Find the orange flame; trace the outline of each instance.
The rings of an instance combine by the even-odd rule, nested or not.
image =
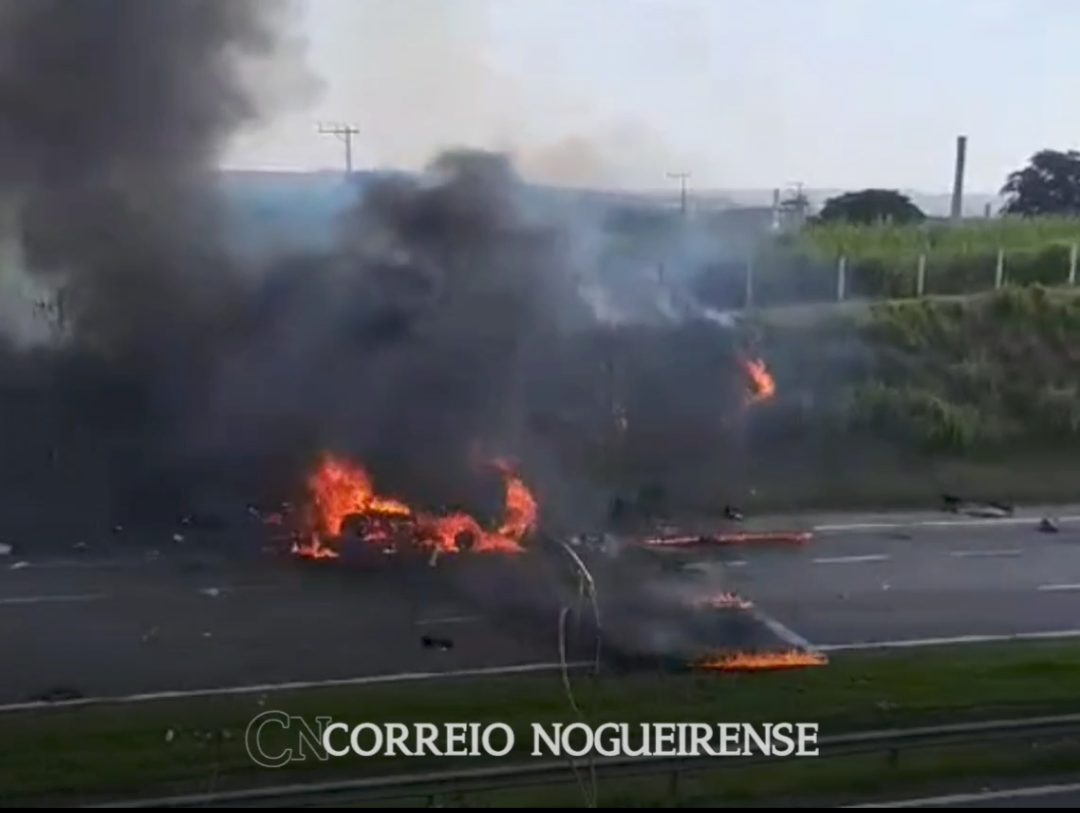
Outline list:
[[[695,668],[709,670],[737,672],[770,671],[820,666],[828,665],[828,659],[824,654],[813,652],[805,652],[797,650],[775,652],[733,652],[701,659],[693,664]]]
[[[496,463],[496,467],[501,471],[505,479],[505,518],[497,532],[499,536],[514,540],[521,540],[535,530],[538,513],[538,505],[533,495],[521,478],[514,474],[505,463]]]
[[[318,529],[332,538],[340,535],[344,521],[348,516],[356,514],[381,514],[390,516],[409,517],[412,510],[402,502],[376,497],[371,478],[363,468],[330,454],[325,454],[319,467],[307,480],[312,497]]]
[[[766,401],[774,397],[776,393],[776,384],[763,359],[742,359],[741,363],[748,377],[750,388],[747,397],[747,404],[752,405]]]
[[[364,520],[362,539],[392,549],[396,540],[403,536],[418,547],[445,553],[459,553],[462,540],[468,540],[468,547],[475,552],[518,553],[524,551],[520,543],[536,529],[538,503],[524,482],[504,463],[496,461],[495,466],[502,472],[505,482],[505,518],[496,531],[486,531],[474,517],[462,512],[442,516],[416,511],[403,501],[377,496],[372,478],[362,467],[328,453],[307,480],[311,499],[307,514],[307,541],[293,543],[292,552],[305,558],[318,559],[337,558],[339,548],[328,545],[325,540],[340,540],[346,520],[357,516]]]

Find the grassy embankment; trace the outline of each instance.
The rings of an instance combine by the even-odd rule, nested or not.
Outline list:
[[[933,295],[981,293],[995,288],[999,252],[1003,253],[1003,282],[1021,285],[1061,286],[1068,282],[1072,248],[1080,243],[1080,219],[1063,217],[1001,218],[955,225],[943,222],[903,225],[812,224],[797,233],[765,238],[753,247],[753,305],[762,306],[836,301],[838,292],[837,265],[842,256],[846,261],[845,296],[859,300],[911,297],[916,294],[920,257],[925,263],[924,294]],[[698,282],[698,294],[717,308],[741,308],[746,302],[746,259],[733,255],[710,264]]]
[[[156,794],[371,775],[476,766],[477,760],[439,758],[341,759],[322,765],[313,760],[276,771],[259,770],[247,758],[242,740],[247,722],[261,710],[276,709],[309,716],[328,715],[342,721],[508,722],[518,733],[518,750],[507,759],[527,759],[529,722],[574,721],[559,678],[549,675],[435,681],[317,690],[298,693],[170,700],[129,706],[99,706],[4,714],[0,728],[0,795],[5,803],[51,799],[88,801],[132,794]],[[578,703],[589,722],[724,721],[803,720],[821,722],[822,734],[949,721],[1080,711],[1080,646],[1048,643],[839,656],[826,668],[756,675],[683,674],[642,674],[573,679]],[[758,799],[810,793],[831,795],[903,787],[910,793],[912,782],[951,779],[983,772],[1018,773],[1062,771],[1064,759],[1077,759],[1075,743],[1037,751],[1000,746],[953,749],[928,755],[904,754],[895,766],[881,757],[776,764],[714,772],[689,781],[681,791],[701,799]],[[620,781],[603,788],[605,803],[645,800],[669,792],[665,783],[643,780],[640,786]],[[558,801],[561,791],[516,791],[493,801]]]
[[[1076,501],[1080,494],[1080,292],[1016,286],[980,296],[896,301],[859,306],[800,308],[793,312],[763,312],[748,330],[772,364],[779,386],[777,398],[753,414],[744,480],[757,486],[743,498],[751,506],[780,508],[930,505],[940,490],[1033,502]]]

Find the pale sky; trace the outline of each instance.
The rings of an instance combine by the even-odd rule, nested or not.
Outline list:
[[[342,148],[333,138],[314,134],[318,120],[349,121],[360,128],[354,157],[357,168],[417,168],[447,145],[498,148],[515,153],[522,171],[536,179],[595,185],[665,188],[669,171],[691,171],[695,187],[770,188],[800,181],[814,187],[901,187],[936,193],[950,189],[955,135],[969,136],[967,189],[992,192],[1038,148],[1074,148],[1080,140],[1080,105],[1076,104],[1080,2],[1066,0],[306,0],[293,20],[294,34],[306,39],[308,69],[321,81],[322,90],[237,140],[225,161],[230,166],[315,169],[341,166]]]

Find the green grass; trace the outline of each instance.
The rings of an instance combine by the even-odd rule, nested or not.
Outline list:
[[[765,357],[776,357],[781,398],[786,391],[816,389],[811,426],[819,428],[833,420],[868,438],[932,452],[1005,456],[1042,450],[1055,454],[1080,444],[1080,301],[1077,292],[1034,287],[1009,287],[985,296],[902,300],[822,313],[817,324],[804,313],[802,320],[770,321],[765,316]]]
[[[326,767],[310,762],[275,771],[258,770],[247,758],[242,742],[244,728],[255,714],[270,708],[311,716],[328,715],[346,722],[503,721],[520,731],[519,750],[507,759],[525,760],[529,722],[573,721],[560,681],[553,675],[452,680],[306,691],[300,693],[173,700],[129,706],[60,709],[3,715],[0,727],[0,795],[5,802],[109,798],[125,795],[242,787],[261,782],[277,784],[318,778],[373,775],[478,765],[479,761],[430,758],[332,760]],[[852,654],[836,658],[829,667],[793,672],[751,675],[644,673],[573,680],[578,702],[589,722],[767,721],[794,720],[821,722],[823,734],[949,720],[1006,717],[1080,710],[1080,645],[1055,643],[976,647],[887,654]]]
[[[839,223],[813,225],[803,232],[804,245],[832,259],[846,254],[850,260],[881,259],[913,262],[923,253],[936,257],[948,257],[995,254],[1000,248],[1009,253],[1042,251],[1050,246],[1069,245],[1080,240],[1080,219],[1067,217],[1041,217],[1025,218],[1008,217],[977,221],[969,221],[959,225],[942,222],[904,225],[883,224],[873,225],[858,225]]]
[[[755,251],[755,304],[770,305],[836,300],[838,260],[843,256],[847,264],[845,291],[848,298],[887,299],[910,297],[916,295],[919,259],[925,258],[924,293],[941,295],[985,292],[996,287],[998,252],[1003,252],[1003,281],[1017,285],[1065,286],[1069,278],[1071,247],[1080,244],[1080,218],[1046,217],[1042,218],[1002,218],[956,225],[938,222],[913,225],[862,225],[835,223],[811,225],[800,232],[764,240]],[[732,307],[743,303],[741,286],[704,281],[701,290],[721,296],[721,306]],[[720,265],[716,273],[742,279],[741,269]]]

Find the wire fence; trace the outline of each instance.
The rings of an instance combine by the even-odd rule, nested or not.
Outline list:
[[[702,278],[699,292],[711,305],[729,310],[792,304],[854,300],[882,300],[983,293],[1008,286],[1031,286],[1062,287],[1078,285],[1080,242],[1051,243],[1038,248],[1016,248],[966,252],[930,251],[899,257],[838,254],[833,257],[816,256],[797,247],[777,243],[763,246],[745,259],[718,264],[708,268]]]

